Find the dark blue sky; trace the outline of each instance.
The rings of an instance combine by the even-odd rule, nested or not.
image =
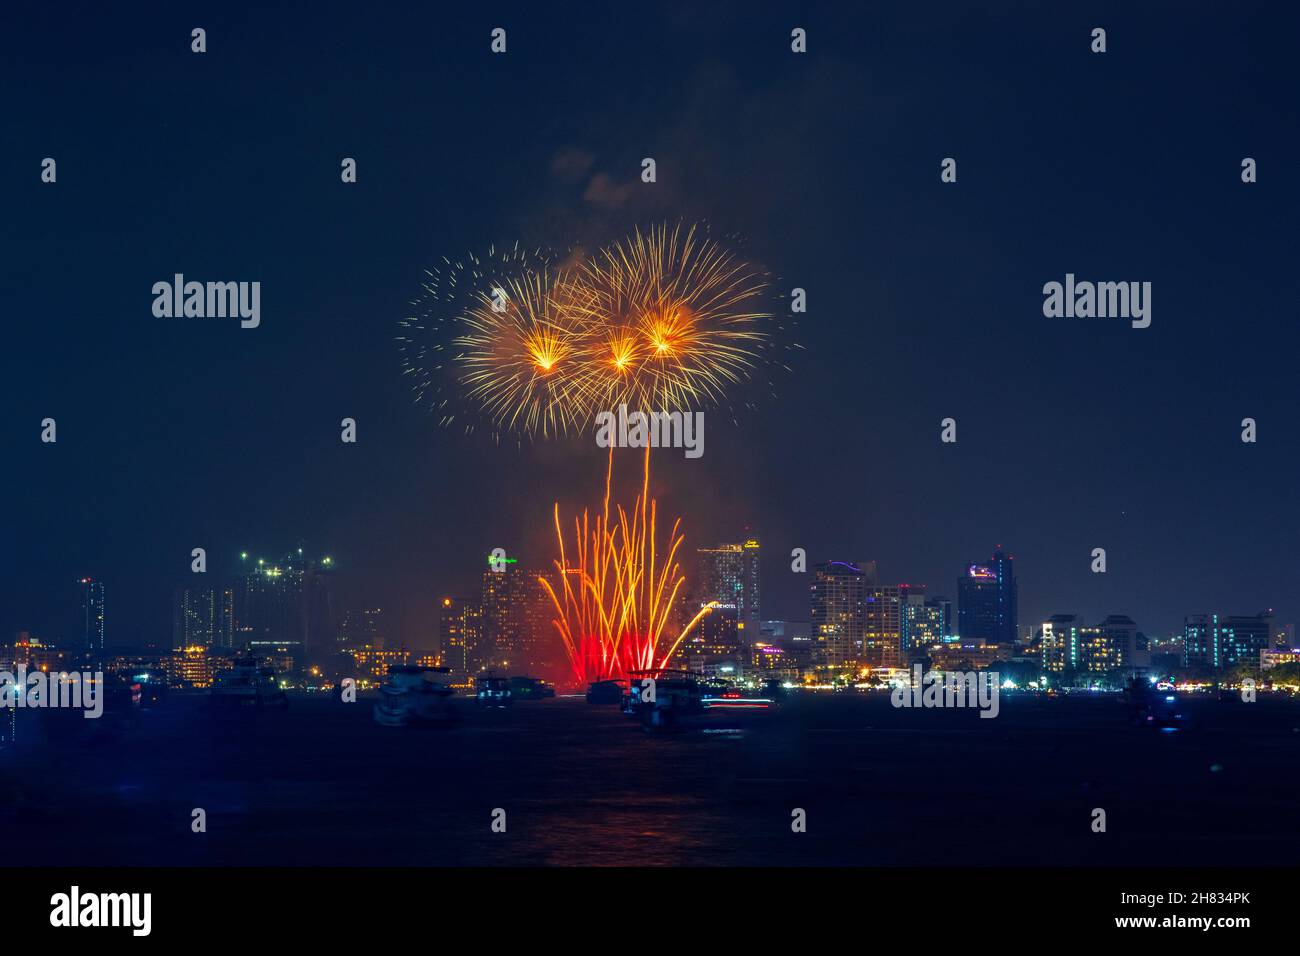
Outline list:
[[[190,548],[207,547],[215,574],[242,548],[269,554],[299,544],[335,555],[353,598],[391,607],[410,639],[432,625],[434,597],[467,588],[497,545],[531,564],[550,560],[549,504],[595,502],[603,457],[589,439],[515,449],[443,429],[407,398],[393,336],[429,265],[494,243],[595,244],[655,219],[704,219],[747,238],[747,253],[810,298],[797,339],[804,348],[776,398],[734,424],[710,417],[703,460],[660,455],[655,479],[662,505],[684,515],[688,546],[710,545],[754,526],[765,546],[766,615],[807,619],[806,578],[789,573],[788,553],[878,561],[882,577],[952,594],[959,569],[1001,543],[1017,557],[1023,624],[1060,611],[1131,614],[1150,633],[1174,630],[1185,612],[1277,610],[1283,622],[1296,618],[1297,437],[1293,376],[1297,325],[1295,20],[1256,4],[1012,4],[974,11],[961,4],[735,4],[709,11],[684,3],[598,11],[520,5],[459,14],[431,5],[312,5],[233,13],[223,4],[6,11],[0,29],[5,230],[2,446],[6,452],[0,628],[64,637],[78,575],[106,580],[110,643],[167,639],[170,587],[187,579]],[[178,271],[192,278],[262,282],[262,325],[154,318],[150,286]],[[1153,323],[1043,318],[1041,287],[1065,277],[1153,282]],[[582,177],[556,175],[556,155],[589,155]],[[339,183],[341,157],[358,158],[359,183]],[[359,444],[338,442],[342,417],[359,420]],[[508,29],[509,53],[487,52],[492,27]],[[789,52],[791,27],[809,30],[809,54]],[[637,181],[642,156],[657,158],[659,183]],[[939,421],[957,418],[959,443],[940,445]],[[939,183],[942,157],[958,159],[958,184]],[[39,422],[58,419],[58,445],[40,444]],[[1088,52],[1092,27],[1108,29],[1108,53]],[[1242,157],[1258,159],[1259,183],[1240,183]],[[1092,548],[1107,548],[1109,573],[1089,573]],[[192,27],[208,30],[208,53],[189,53]],[[1259,443],[1240,442],[1242,417],[1258,419]],[[58,160],[58,184],[38,181],[43,157]]]

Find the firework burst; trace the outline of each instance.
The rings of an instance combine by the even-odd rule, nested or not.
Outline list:
[[[657,502],[649,497],[649,448],[646,452],[641,492],[629,509],[617,504],[611,514],[613,452],[611,448],[601,515],[593,519],[586,511],[574,520],[575,550],[567,551],[557,502],[553,510],[554,524],[559,551],[554,578],[538,578],[551,600],[556,616],[553,622],[566,649],[575,676],[582,682],[624,677],[630,671],[664,668],[683,639],[711,608],[703,608],[672,637],[676,600],[685,581],[676,557],[684,538],[680,531],[680,519],[676,519],[666,541],[661,542],[656,534]]]
[[[485,254],[470,254],[458,261],[444,259],[441,266],[427,271],[421,294],[411,304],[414,313],[398,322],[401,332],[396,338],[402,355],[403,373],[416,403],[438,415],[443,426],[461,425],[471,432],[482,416],[465,414],[462,399],[472,395],[476,408],[489,410],[488,417],[502,431],[508,424],[523,430],[546,430],[563,415],[563,395],[550,390],[556,380],[546,378],[544,366],[554,367],[565,354],[563,328],[551,328],[544,295],[554,275],[550,255],[539,249],[526,250],[517,245],[506,249],[489,248]],[[494,382],[492,369],[501,369]]]
[[[765,275],[721,247],[696,226],[656,226],[607,247],[576,271],[570,281],[556,292],[565,309],[579,317],[582,330],[581,391],[592,409],[610,409],[622,404],[639,411],[689,411],[726,405],[730,387],[744,380],[761,364],[771,338],[764,325],[771,317],[762,304],[768,287]]]
[[[769,290],[766,276],[710,238],[703,226],[654,226],[611,245],[571,267],[558,266],[549,254],[512,249],[451,264],[429,274],[423,296],[414,303],[421,312],[400,322],[404,369],[417,402],[439,412],[443,424],[486,424],[495,435],[548,437],[578,432],[590,426],[598,413],[626,405],[633,411],[689,412],[729,406],[733,389],[767,365],[773,344],[772,315],[764,307]],[[459,401],[451,401],[440,386],[450,377]]]

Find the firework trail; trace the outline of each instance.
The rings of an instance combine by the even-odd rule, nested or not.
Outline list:
[[[560,555],[554,562],[555,580],[539,577],[557,615],[553,622],[562,640],[577,680],[584,682],[624,677],[631,671],[665,668],[679,644],[713,607],[703,607],[675,637],[671,637],[673,611],[685,579],[675,558],[684,538],[677,518],[667,541],[661,544],[656,533],[657,503],[649,497],[649,451],[647,447],[641,492],[629,510],[618,504],[611,515],[613,452],[611,448],[601,515],[593,520],[587,511],[574,519],[576,549],[567,551],[557,502],[552,515]]]

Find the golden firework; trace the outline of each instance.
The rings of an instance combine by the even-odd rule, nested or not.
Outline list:
[[[427,314],[406,319],[399,340],[417,401],[430,397],[444,423],[486,421],[496,435],[551,436],[583,431],[601,411],[690,412],[728,406],[733,390],[767,363],[772,315],[763,308],[769,288],[765,274],[725,249],[699,225],[660,225],[637,231],[572,267],[555,267],[551,255],[514,247],[431,273],[424,302]],[[449,366],[459,394],[472,413],[466,417],[434,387],[434,374]],[[416,334],[429,332],[430,344]]]
[[[771,317],[762,304],[768,286],[764,275],[717,244],[698,227],[661,224],[609,246],[578,268],[557,296],[583,331],[583,361],[575,368],[589,416],[624,404],[637,411],[693,411],[726,403],[728,388],[744,380],[759,363],[770,339],[764,324]]]
[[[701,608],[673,638],[673,610],[685,580],[676,557],[684,540],[677,518],[665,543],[656,534],[657,502],[649,497],[649,448],[646,452],[641,493],[629,509],[615,505],[616,517],[610,517],[613,452],[611,448],[601,515],[593,520],[586,511],[574,521],[576,550],[567,551],[557,502],[552,513],[560,557],[554,562],[555,581],[539,576],[557,614],[553,622],[561,638],[576,677],[583,682],[622,677],[631,671],[663,669],[681,642],[713,606]]]

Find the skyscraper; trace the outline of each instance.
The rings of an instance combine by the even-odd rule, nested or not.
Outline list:
[[[862,662],[872,667],[899,667],[902,662],[902,605],[899,586],[868,585],[865,590],[864,625]]]
[[[337,636],[333,590],[334,561],[330,556],[312,561],[299,550],[277,562],[241,555],[241,566],[233,585],[234,642],[241,647],[250,640],[298,642],[309,655],[333,651]]]
[[[990,567],[974,564],[968,566],[958,581],[958,632],[963,642],[997,643],[1000,635],[999,626],[999,580],[996,572]]]
[[[188,647],[229,648],[232,644],[232,614],[233,590],[229,588],[177,588],[173,595],[173,624],[172,647],[176,651]]]
[[[104,649],[105,629],[105,613],[104,606],[105,596],[103,583],[87,577],[78,580],[78,584],[80,588],[83,630],[83,645],[86,650],[93,653],[102,653]]]
[[[508,670],[517,674],[543,664],[550,634],[549,616],[546,612],[549,601],[537,577],[517,564],[508,564],[500,571],[489,569],[483,572],[481,602],[481,625],[476,643],[469,646],[470,663],[474,668],[486,670]]]
[[[446,597],[441,600],[439,623],[439,642],[438,653],[442,666],[450,668],[455,676],[462,676],[468,673],[469,665],[467,637],[470,631],[471,620],[467,615],[467,610],[473,603],[459,598]]]
[[[997,581],[997,598],[995,636],[993,642],[1013,647],[1017,642],[1019,636],[1018,629],[1017,584],[1014,572],[1014,558],[1003,552],[1001,546],[997,546],[989,562],[989,567],[993,572]]]
[[[817,565],[811,586],[811,631],[814,665],[826,667],[838,667],[858,662],[861,656],[866,626],[866,595],[868,584],[874,584],[874,574],[865,573],[862,565],[836,561]],[[874,563],[870,567],[874,573]]]
[[[755,622],[749,625],[757,632],[761,618],[759,571],[760,544],[757,539],[751,538],[740,544],[723,544],[711,549],[698,549],[699,575],[698,598],[701,605],[711,601],[735,606],[739,622]]]

